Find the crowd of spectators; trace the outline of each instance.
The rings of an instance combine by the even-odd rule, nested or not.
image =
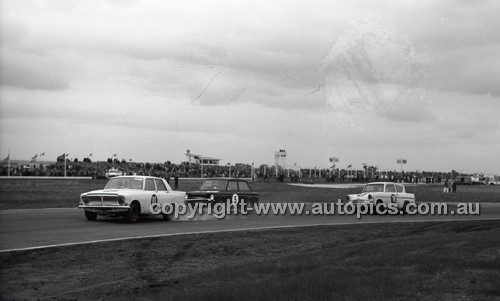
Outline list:
[[[251,178],[256,181],[307,182],[356,182],[389,181],[411,183],[440,183],[446,179],[454,179],[460,175],[455,172],[415,171],[380,171],[375,168],[367,166],[362,170],[344,169],[320,169],[316,168],[284,169],[280,166],[276,167],[267,165],[253,166],[249,164],[238,163],[231,165],[202,165],[186,162],[176,164],[169,161],[162,163],[141,163],[113,160],[93,162],[87,159],[83,161],[73,160],[75,161],[66,160],[66,164],[63,160],[47,164],[38,163],[32,164],[19,164],[10,166],[10,176],[48,176],[89,177],[97,179],[106,178],[106,173],[111,169],[116,169],[126,175],[148,175],[162,177],[168,179],[172,177],[190,177],[194,178],[225,177]],[[0,171],[0,176],[8,176],[7,165],[4,163]]]
[[[460,174],[454,171],[448,172],[426,171],[379,171],[375,169],[366,168],[361,170],[345,169],[311,169],[283,170],[279,168],[277,174],[275,166],[267,167],[263,172],[262,167],[257,172],[257,176],[265,181],[275,179],[286,182],[334,182],[347,183],[356,182],[363,183],[377,181],[385,181],[409,183],[440,183],[445,179],[457,178]]]
[[[251,165],[245,164],[237,164],[230,166],[208,165],[201,166],[196,164],[185,162],[178,164],[174,164],[168,161],[163,163],[144,163],[128,162],[124,160],[121,161],[115,160],[92,162],[88,160],[84,161],[60,161],[49,164],[41,163],[11,164],[9,174],[8,169],[8,164],[3,164],[0,172],[0,176],[40,176],[49,176],[86,177],[90,177],[98,179],[106,178],[106,174],[111,168],[119,171],[126,175],[145,175],[156,176],[166,178],[175,177],[189,177],[200,178],[203,172],[203,177],[226,177],[230,176],[235,177],[250,178],[252,169]],[[231,173],[229,176],[229,169]]]

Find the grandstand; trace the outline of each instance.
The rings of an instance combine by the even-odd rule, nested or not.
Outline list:
[[[185,154],[187,158],[187,162],[190,164],[191,163],[203,165],[220,165],[220,161],[223,159],[213,158],[215,157],[209,157],[197,154],[191,153],[188,149]]]

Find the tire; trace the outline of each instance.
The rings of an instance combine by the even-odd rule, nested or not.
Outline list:
[[[255,202],[253,200],[249,200],[248,202],[247,200],[246,207],[246,213],[248,214],[252,214],[250,213],[254,212]]]
[[[87,220],[91,221],[95,221],[97,217],[97,213],[96,212],[86,211],[85,212],[85,216],[87,219]]]
[[[130,223],[135,223],[138,219],[140,211],[140,209],[137,203],[133,203],[129,209],[125,214],[125,220]]]
[[[166,221],[171,221],[173,219],[174,215],[173,213],[169,214],[162,214],[163,220]]]
[[[381,200],[377,200],[376,204],[375,202],[375,207],[374,214],[379,215],[383,215],[383,213],[379,213],[377,210],[377,206],[378,208],[379,204],[383,204],[385,203]]]
[[[406,201],[405,201],[403,205],[402,210],[403,214],[407,214],[408,212],[408,208],[407,208],[409,203]]]
[[[212,208],[212,212],[215,212],[215,205],[220,203],[221,205],[222,203],[222,212],[220,212],[220,218],[218,218],[216,219],[225,220],[227,217],[228,213],[225,201],[219,201],[215,203],[214,203]]]

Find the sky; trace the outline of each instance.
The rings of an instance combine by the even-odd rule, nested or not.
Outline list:
[[[54,160],[63,153],[81,160],[90,154],[93,160],[105,160],[116,154],[117,158],[142,162],[186,161],[185,151],[222,159],[221,164],[236,163],[274,164],[274,151],[287,150],[286,166],[327,168],[331,157],[339,158],[336,167],[361,169],[364,163],[386,170],[400,170],[397,158],[407,159],[404,170],[479,172],[500,175],[500,1],[359,1],[271,1],[133,1],[53,1],[1,0],[0,5],[0,106],[0,156],[26,160],[45,152],[41,160]]]

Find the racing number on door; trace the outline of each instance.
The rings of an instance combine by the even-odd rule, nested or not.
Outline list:
[[[391,197],[391,201],[392,203],[396,203],[397,201],[397,196],[394,194],[392,194]]]
[[[237,194],[233,194],[232,199],[232,203],[234,204],[238,204],[239,200],[239,196]]]
[[[156,195],[154,193],[151,198],[151,204],[156,203],[158,203],[158,199]]]

